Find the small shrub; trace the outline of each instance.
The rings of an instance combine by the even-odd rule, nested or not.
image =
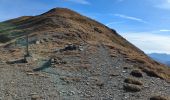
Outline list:
[[[67,83],[80,82],[81,79],[78,77],[60,77],[61,80]]]
[[[133,70],[130,74],[135,77],[143,77],[143,75],[141,71],[139,70]]]
[[[157,77],[162,79],[161,75],[160,77],[159,74],[156,72],[151,70],[145,69],[143,70],[148,76],[153,77]]]
[[[169,100],[165,97],[159,96],[154,96],[149,99],[151,100]]]
[[[135,58],[131,60],[141,64],[145,64],[147,62],[143,59],[139,58]]]
[[[0,37],[0,41],[1,43],[5,43],[11,40],[7,35],[1,34]]]
[[[116,56],[118,55],[114,54],[109,55],[114,58],[114,57],[118,57]]]
[[[99,33],[103,33],[102,32],[99,28],[96,27],[93,29]]]
[[[127,84],[123,86],[123,89],[128,92],[138,92],[142,90],[143,89],[139,86],[137,85]]]
[[[131,69],[131,67],[123,67],[123,69],[128,70],[126,69]]]
[[[123,81],[126,83],[138,85],[143,85],[143,83],[137,80],[129,78],[127,78]]]

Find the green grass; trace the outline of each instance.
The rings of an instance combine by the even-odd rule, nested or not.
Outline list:
[[[0,25],[0,43],[5,43],[9,41],[22,35],[23,32],[19,29],[17,29],[17,26],[11,23],[7,22],[1,22]]]
[[[10,23],[7,23],[4,22],[0,23],[0,34],[13,30],[17,28],[16,26]]]

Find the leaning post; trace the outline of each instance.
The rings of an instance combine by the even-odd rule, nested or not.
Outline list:
[[[26,33],[26,55],[24,56],[29,57],[30,56],[29,51],[29,40],[28,33]]]
[[[25,53],[24,58],[24,62],[27,63],[28,63],[28,60],[30,56],[29,49],[29,37],[27,32],[25,36],[26,44]]]

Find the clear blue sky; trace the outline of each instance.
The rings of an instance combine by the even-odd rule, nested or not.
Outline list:
[[[0,0],[0,21],[2,21],[14,18],[21,16],[25,16],[36,15],[40,14],[49,10],[56,7],[62,7],[69,8],[94,19],[118,31],[121,35],[141,49],[147,53],[158,52],[165,53],[169,53],[170,55],[170,0]]]

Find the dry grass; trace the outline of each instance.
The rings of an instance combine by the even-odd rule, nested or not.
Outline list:
[[[118,56],[116,54],[113,54],[109,55],[113,58]]]
[[[126,83],[137,85],[142,85],[144,84],[140,81],[132,78],[127,78],[123,81]]]
[[[67,83],[78,82],[80,82],[81,78],[79,77],[61,77],[60,79]]]
[[[143,75],[141,71],[142,70],[137,69],[135,70],[133,70],[130,74],[135,77],[143,77]]]
[[[73,55],[78,56],[80,53],[77,51],[65,51],[64,50],[63,55]]]
[[[163,79],[164,78],[160,76],[159,73],[156,72],[156,71],[148,69],[143,69],[143,73],[144,71],[148,76],[153,77],[158,77]]]
[[[166,97],[162,96],[154,96],[149,99],[151,100],[170,100]]]
[[[142,90],[143,89],[139,86],[137,85],[127,84],[123,86],[123,89],[127,92],[138,92]]]
[[[131,53],[127,53],[127,52],[131,52],[130,51],[126,50],[120,50],[120,53],[124,56],[125,60],[131,63],[135,63],[133,64],[139,67],[136,67],[142,70],[140,71],[142,71],[148,75],[148,76],[152,77],[156,77],[167,80],[168,82],[170,79],[170,68],[166,67],[166,66],[159,63],[151,59],[144,54],[139,52],[135,52],[133,51],[132,50]]]

